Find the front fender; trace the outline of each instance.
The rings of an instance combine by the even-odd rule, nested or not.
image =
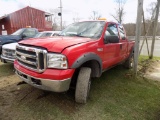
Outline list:
[[[95,60],[99,63],[101,71],[102,69],[102,61],[100,57],[94,53],[86,53],[84,54],[77,59],[72,65],[71,68],[78,68],[79,67],[84,63],[91,60]]]

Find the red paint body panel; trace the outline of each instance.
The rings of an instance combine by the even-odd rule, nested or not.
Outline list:
[[[58,69],[46,69],[45,72],[42,73],[42,74],[34,72],[35,71],[31,71],[18,64],[17,60],[15,60],[14,65],[14,67],[24,73],[34,77],[43,79],[58,80],[62,80],[67,79],[72,77],[75,70],[75,69],[60,70]]]
[[[74,62],[80,57],[85,54],[89,53],[93,53],[97,55],[102,59],[103,59],[104,55],[103,57],[103,53],[97,51],[97,48],[99,48],[98,42],[100,41],[98,40],[94,40],[84,43],[79,44],[74,46],[69,47],[62,52],[62,54],[66,55],[68,59],[69,67],[71,67]]]
[[[128,41],[127,39],[123,40],[119,37],[120,39],[119,43],[114,43],[104,44],[104,37],[105,31],[108,25],[108,23],[107,21],[103,31],[103,32],[100,38],[99,39],[95,39],[79,37],[65,37],[59,36],[51,38],[47,38],[37,39],[27,40],[19,42],[19,44],[22,44],[32,46],[36,46],[44,48],[46,48],[48,52],[59,53],[60,53],[66,56],[68,61],[68,69],[66,70],[46,69],[42,74],[31,71],[23,67],[17,63],[17,61],[14,62],[16,68],[21,71],[29,75],[35,76],[36,77],[40,77],[45,79],[49,79],[50,78],[54,79],[56,78],[57,80],[64,79],[68,77],[72,77],[73,74],[75,70],[71,68],[75,61],[83,55],[87,53],[93,53],[95,54],[101,59],[102,63],[102,69],[106,69],[119,63],[127,59],[134,45],[134,42],[132,41]]]
[[[20,43],[28,45],[37,46],[45,48],[50,52],[56,52],[60,53],[63,49],[69,46],[72,46],[78,44],[84,43],[88,41],[93,41],[92,39],[88,38],[71,37],[49,37],[51,38],[46,38],[27,40],[19,42]]]

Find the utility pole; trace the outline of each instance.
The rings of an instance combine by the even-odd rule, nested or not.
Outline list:
[[[143,8],[143,0],[138,0],[137,14],[136,27],[136,37],[134,49],[134,73],[136,77],[137,75],[137,68],[138,64],[139,50],[139,46],[141,31],[142,20]]]
[[[160,0],[157,0],[156,11],[156,13],[154,23],[153,35],[151,49],[151,53],[149,58],[152,59],[153,58],[154,46],[155,42],[155,38],[157,30],[158,17],[159,13],[160,1]]]
[[[62,1],[60,0],[60,10],[61,16],[60,14],[61,20],[61,25],[60,23],[61,27],[61,31],[62,29]]]

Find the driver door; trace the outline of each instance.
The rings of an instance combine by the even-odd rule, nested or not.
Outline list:
[[[107,68],[112,66],[116,64],[120,61],[120,55],[119,57],[120,51],[120,44],[118,43],[111,43],[113,42],[107,43],[105,45],[105,41],[104,43],[104,68]],[[108,24],[108,26],[105,32],[105,36],[117,36],[119,38],[118,32],[117,25],[113,23],[109,23],[111,24]]]

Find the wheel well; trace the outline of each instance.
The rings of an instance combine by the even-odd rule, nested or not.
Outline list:
[[[92,77],[100,77],[102,72],[100,65],[98,62],[99,61],[93,60],[89,60],[91,61],[88,61],[84,63],[78,68],[76,68],[76,69],[73,76],[71,81],[71,85],[69,86],[75,87],[77,80],[79,72],[81,67],[87,67],[91,68],[92,71],[91,76]]]
[[[101,74],[101,69],[99,63],[95,60],[92,60],[88,61],[82,64],[80,67],[87,67],[91,68],[92,71],[91,76],[92,77],[99,77]]]

